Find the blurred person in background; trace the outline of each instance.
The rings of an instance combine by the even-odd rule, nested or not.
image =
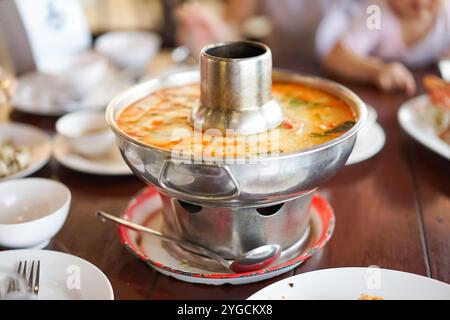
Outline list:
[[[341,29],[334,44],[326,47],[319,44],[328,33],[333,31],[335,16],[331,12],[324,20],[317,35],[318,53],[325,67],[338,76],[353,81],[373,84],[385,91],[403,90],[410,95],[414,94],[416,86],[414,78],[408,67],[422,67],[433,63],[450,54],[450,0],[372,0],[361,6],[358,13],[353,14],[345,29]],[[376,5],[375,10],[379,10],[379,26],[368,24],[370,5]]]
[[[196,56],[204,45],[215,42],[238,40],[244,38],[243,26],[247,20],[253,16],[265,16],[270,23],[271,31],[267,38],[258,39],[268,43],[272,50],[275,64],[282,67],[289,67],[289,61],[303,60],[303,66],[318,64],[315,55],[315,32],[321,21],[325,11],[334,6],[355,2],[355,0],[320,0],[316,1],[306,0],[285,0],[281,1],[269,0],[227,0],[225,4],[224,13],[220,14],[202,3],[188,2],[178,7],[175,13],[175,17],[177,24],[177,38],[180,43],[187,46],[191,50],[192,54]],[[278,58],[282,56],[283,60]]]

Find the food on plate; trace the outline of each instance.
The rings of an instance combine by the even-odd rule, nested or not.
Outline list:
[[[384,298],[380,296],[372,296],[365,294],[361,294],[359,298],[357,299],[360,300],[384,300]]]
[[[6,177],[16,173],[24,169],[29,166],[31,158],[31,152],[30,148],[26,147],[19,147],[15,145],[9,141],[5,141],[7,142],[0,143],[0,178]]]
[[[277,153],[289,153],[324,143],[340,136],[352,128],[356,121],[356,114],[344,101],[326,92],[300,84],[275,82],[272,88],[273,96],[281,105],[284,113],[285,119],[279,127],[263,133],[244,136],[226,132],[225,137],[219,130],[207,130],[203,134],[194,129],[190,121],[190,116],[193,104],[199,103],[200,95],[200,86],[196,84],[160,89],[126,107],[119,115],[116,122],[120,130],[127,135],[149,146],[171,151],[181,151],[189,154],[216,157],[243,157],[259,155],[264,151],[268,154]]]
[[[431,120],[436,129],[436,131],[440,138],[450,145],[450,84],[438,77],[433,75],[429,75],[424,78],[424,84],[428,92],[430,102],[426,109],[426,117]]]

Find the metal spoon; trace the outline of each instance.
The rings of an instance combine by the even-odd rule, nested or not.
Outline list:
[[[97,218],[104,222],[108,220],[136,231],[141,231],[159,238],[165,241],[172,242],[195,254],[206,256],[216,261],[227,270],[237,273],[248,272],[261,269],[271,264],[278,259],[281,253],[281,246],[277,244],[265,245],[251,250],[241,255],[232,262],[228,261],[218,254],[199,245],[183,240],[178,239],[161,233],[161,232],[131,222],[106,213],[102,211],[98,211],[96,214]]]

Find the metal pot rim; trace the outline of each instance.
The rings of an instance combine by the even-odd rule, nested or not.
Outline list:
[[[328,80],[317,76],[303,75],[291,71],[280,69],[273,69],[273,77],[288,77],[290,81],[306,85],[326,91],[322,86],[332,90],[328,92],[342,99],[345,98],[347,104],[350,100],[357,107],[359,114],[359,118],[353,127],[342,135],[338,137],[321,144],[302,149],[298,151],[283,153],[277,156],[272,156],[260,158],[256,156],[243,158],[239,156],[233,160],[252,159],[257,158],[257,162],[263,162],[271,160],[278,160],[309,155],[313,153],[319,152],[342,142],[350,138],[358,132],[365,122],[367,115],[367,109],[365,104],[359,97],[346,87],[334,81]],[[116,134],[128,142],[144,148],[155,150],[175,160],[184,161],[184,163],[190,159],[174,157],[171,151],[166,149],[151,146],[127,135],[118,127],[114,116],[118,104],[124,97],[129,96],[141,89],[157,83],[174,76],[179,75],[199,74],[198,68],[193,69],[166,75],[165,77],[157,77],[135,86],[121,93],[117,96],[108,104],[106,112],[106,119],[109,125]],[[206,163],[211,162],[217,162],[217,158],[202,157],[202,162]],[[193,158],[189,161],[194,162]]]
[[[222,60],[245,61],[251,59],[251,57],[229,58],[226,59],[210,55],[208,51],[212,48],[223,46],[231,45],[249,44],[260,48],[265,50],[266,52],[260,54],[262,55],[267,54],[267,51],[270,52],[270,48],[265,44],[259,42],[253,41],[242,40],[240,41],[226,41],[214,43],[206,46],[201,49],[201,53],[203,53],[212,59],[220,61],[221,60]]]

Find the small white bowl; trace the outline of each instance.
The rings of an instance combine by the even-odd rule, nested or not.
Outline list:
[[[71,148],[76,152],[85,157],[100,157],[110,152],[115,142],[115,138],[106,121],[104,112],[94,111],[87,111],[83,110],[70,113],[63,116],[56,122],[56,131],[67,140]]]
[[[0,183],[0,246],[10,248],[41,248],[45,247],[53,236],[60,230],[64,223],[68,214],[71,200],[71,194],[69,189],[64,185],[58,182],[52,180],[40,178],[27,178],[25,179],[8,181]]]
[[[142,74],[146,65],[147,65],[153,56],[159,51],[161,44],[161,38],[156,34],[150,32],[130,31],[122,31],[120,32],[109,32],[97,38],[95,45],[95,50],[103,54],[109,58],[111,62],[122,68],[129,69],[137,73]]]
[[[54,57],[50,60],[47,60],[39,64],[39,70],[46,75],[52,87],[60,91],[64,94],[71,96],[81,95],[85,94],[99,85],[102,80],[104,80],[108,70],[108,62],[106,58],[99,54],[92,51],[88,51],[80,54],[69,55]]]

